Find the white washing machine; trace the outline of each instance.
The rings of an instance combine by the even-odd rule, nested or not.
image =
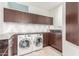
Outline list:
[[[33,34],[32,37],[33,42],[32,40],[33,43],[33,51],[42,49],[43,47],[43,34]]]
[[[18,35],[18,39],[17,46],[18,44],[17,49],[17,55],[23,55],[29,53],[33,51],[33,45],[32,47],[33,43],[32,45],[31,35],[27,35],[29,34],[25,35]]]

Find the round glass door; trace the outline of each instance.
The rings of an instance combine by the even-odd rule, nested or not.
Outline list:
[[[29,48],[30,46],[30,41],[28,40],[21,40],[19,44],[20,48]]]
[[[39,47],[42,42],[42,38],[38,37],[40,38],[36,38],[34,43],[35,45],[35,46]]]

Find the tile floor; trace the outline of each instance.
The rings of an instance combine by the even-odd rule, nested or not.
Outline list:
[[[44,47],[44,48],[38,51],[33,52],[29,54],[23,56],[61,56],[62,54],[60,52],[53,48],[49,46],[48,47]]]

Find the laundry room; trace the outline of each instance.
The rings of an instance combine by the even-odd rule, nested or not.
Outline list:
[[[64,29],[63,31],[64,25],[64,9],[65,3],[63,2],[0,2],[0,56],[61,56],[63,55],[62,51],[63,53],[63,49],[62,47],[63,43],[62,43],[64,39],[63,36],[64,38]]]

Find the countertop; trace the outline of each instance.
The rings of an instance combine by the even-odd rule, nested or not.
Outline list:
[[[6,33],[4,34],[0,34],[0,40],[10,39],[10,37],[14,34],[12,33]]]

